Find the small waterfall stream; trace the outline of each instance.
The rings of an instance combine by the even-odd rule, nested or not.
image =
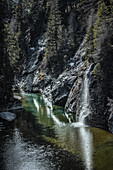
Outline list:
[[[92,170],[93,165],[92,164],[92,158],[93,142],[93,137],[91,133],[90,134],[90,130],[85,127],[81,127],[79,130],[79,134],[81,139],[81,148],[83,153],[83,157],[85,162],[86,169],[88,170]],[[85,126],[85,118],[90,114],[89,103],[89,81],[88,76],[91,66],[90,64],[90,66],[86,71],[84,76],[83,89],[82,95],[81,108],[79,116],[79,123]]]
[[[89,103],[89,81],[88,76],[91,66],[86,70],[84,77],[83,87],[82,98],[81,105],[82,107],[80,111],[79,118],[79,122],[83,124],[85,123],[85,118],[90,114]]]

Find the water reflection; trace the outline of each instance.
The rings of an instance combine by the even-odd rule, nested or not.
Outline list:
[[[47,127],[51,127],[51,131],[53,130],[54,135],[53,136],[44,134],[43,136],[44,138],[45,139],[50,142],[58,145],[58,146],[63,148],[74,154],[79,155],[79,159],[83,161],[84,163],[84,168],[88,170],[92,170],[97,165],[93,163],[94,159],[94,150],[95,146],[94,145],[95,141],[94,137],[96,133],[96,131],[99,131],[100,133],[100,139],[96,139],[98,141],[101,143],[102,143],[102,138],[106,138],[104,136],[101,136],[101,134],[103,135],[103,131],[98,129],[93,128],[91,128],[87,126],[80,122],[73,122],[71,117],[60,107],[52,106],[52,103],[50,102],[45,98],[44,98],[41,96],[37,98],[34,98],[37,96],[33,97],[33,103],[36,109],[35,114],[38,120],[38,123],[42,124]],[[110,133],[110,135],[113,141],[113,137]],[[104,131],[105,135],[108,133]]]
[[[62,142],[62,144],[68,141],[69,139],[68,146],[64,145],[69,148],[67,149],[70,150],[70,147],[74,148],[74,146],[77,141],[76,140],[76,136],[79,144],[78,145],[78,146],[81,150],[82,156],[82,160],[83,158],[85,166],[88,170],[92,170],[93,168],[92,162],[93,152],[93,138],[92,134],[88,128],[83,125],[83,124],[79,122],[75,123],[72,123],[71,120],[66,112],[64,112],[64,117],[69,121],[69,125],[67,122],[67,124],[59,120],[59,118],[56,118],[58,117],[54,115],[53,107],[51,103],[46,99],[44,99],[45,104],[46,108],[46,115],[49,119],[51,115],[52,120],[53,119],[55,126],[55,132],[58,138],[58,140]],[[34,100],[35,108],[36,106],[38,113],[39,111],[39,103],[36,99],[32,99]],[[72,133],[72,127],[77,128],[76,130],[75,128],[75,134]],[[43,112],[40,113],[43,114]],[[71,128],[68,127],[71,126]],[[76,135],[77,132],[77,137]],[[57,110],[58,112],[58,109]],[[61,128],[62,127],[64,128]]]
[[[18,129],[15,129],[13,133],[12,139],[6,141],[6,142],[3,148],[4,148],[5,152],[3,155],[4,159],[4,165],[2,168],[0,165],[0,169],[3,170],[45,170],[45,166],[46,168],[46,170],[52,169],[51,165],[49,163],[48,159],[46,158],[49,153],[49,149],[44,155],[45,149],[45,147],[39,146],[33,144],[29,144],[31,143],[27,141],[24,141],[19,132]]]
[[[82,152],[83,157],[85,164],[85,165],[87,169],[88,170],[92,170],[93,168],[93,163],[92,165],[93,161],[92,163],[93,159],[92,161],[93,153],[93,137],[91,132],[89,131],[91,130],[86,128],[86,127],[83,127],[79,128],[79,135],[81,143],[80,144]]]
[[[91,170],[105,170],[108,164],[109,166],[108,170],[113,170],[113,165],[112,161],[113,157],[113,135],[105,131],[96,128],[92,128],[85,126],[81,123],[72,121],[75,119],[72,115],[68,115],[63,108],[54,106],[46,99],[43,99],[43,97],[38,95],[26,94],[22,94],[22,101],[25,108],[26,112],[21,114],[15,122],[14,127],[12,127],[11,135],[7,136],[10,128],[6,129],[6,134],[2,134],[0,146],[0,158],[4,157],[5,168],[1,168],[0,165],[0,170],[28,170],[41,170],[54,169],[65,170],[69,169],[73,170],[77,169],[78,170],[82,169]],[[3,140],[5,136],[6,140]]]

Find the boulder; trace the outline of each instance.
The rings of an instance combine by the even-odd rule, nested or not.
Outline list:
[[[17,116],[13,113],[9,112],[1,112],[0,114],[0,118],[8,121],[13,121],[16,117]]]

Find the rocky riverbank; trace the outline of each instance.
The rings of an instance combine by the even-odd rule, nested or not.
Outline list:
[[[76,53],[74,57],[68,61],[67,67],[56,79],[55,77],[44,72],[41,72],[45,70],[40,70],[36,69],[32,70],[32,73],[30,70],[32,65],[32,68],[38,68],[38,65],[36,65],[37,57],[37,55],[35,59],[34,57],[34,61],[31,65],[31,60],[28,61],[29,67],[23,71],[23,73],[22,78],[20,82],[18,82],[14,88],[20,89],[21,93],[22,91],[29,92],[38,93],[42,94],[50,100],[53,104],[65,107],[68,113],[69,112],[73,114],[76,114],[76,118],[77,118],[80,111],[81,96],[83,88],[83,84],[84,74],[87,69],[91,66],[91,68],[88,77],[89,75],[89,80],[90,102],[90,108],[91,112],[89,116],[87,117],[86,122],[89,125],[98,127],[111,130],[111,124],[110,120],[109,120],[110,113],[107,111],[105,103],[103,96],[106,97],[103,93],[100,93],[100,95],[99,99],[94,95],[98,94],[96,88],[98,87],[98,92],[101,88],[101,86],[99,87],[96,85],[97,81],[93,74],[95,67],[96,64],[91,62],[86,62],[85,57],[85,53],[86,45],[85,47],[86,39],[85,37],[84,39]],[[100,100],[100,103],[97,101]]]
[[[76,119],[80,113],[82,96],[84,77],[86,70],[90,67],[90,71],[88,75],[89,83],[89,105],[90,113],[86,120],[86,123],[92,126],[108,129],[113,132],[112,129],[112,111],[110,110],[111,106],[108,106],[108,98],[113,99],[113,69],[112,65],[113,61],[112,52],[113,42],[112,38],[113,30],[112,26],[113,24],[112,14],[113,15],[112,9],[112,5],[111,1],[108,3],[103,1],[103,2],[92,1],[88,0],[87,2],[77,2],[74,6],[71,4],[70,10],[68,13],[68,24],[70,24],[71,30],[76,24],[76,29],[73,33],[77,40],[77,44],[73,50],[74,55],[70,54],[71,52],[70,47],[67,42],[67,48],[59,54],[58,58],[51,57],[51,59],[45,58],[45,52],[47,49],[47,45],[46,32],[43,32],[41,36],[38,37],[38,43],[35,44],[27,58],[26,64],[24,65],[24,69],[21,75],[21,77],[17,78],[14,89],[27,92],[40,93],[44,95],[54,104],[65,107],[66,111],[71,113],[76,114]],[[71,34],[69,28],[69,35]],[[66,54],[66,50],[69,52]]]

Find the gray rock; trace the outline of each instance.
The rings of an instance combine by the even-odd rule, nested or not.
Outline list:
[[[4,129],[5,129],[3,122],[0,122],[0,132]]]
[[[9,111],[14,111],[19,110],[23,110],[25,108],[22,106],[14,106],[6,110]]]
[[[13,121],[16,117],[17,116],[13,113],[9,112],[1,112],[0,114],[0,118],[1,118],[8,121]]]
[[[52,97],[54,104],[61,106],[65,106],[65,104],[67,100],[69,93],[73,84],[77,77],[75,70],[73,68],[73,71],[67,71],[67,72],[65,71],[59,76],[57,80],[56,79],[54,83],[53,81],[52,92],[51,90]],[[74,71],[74,76],[73,74]]]

